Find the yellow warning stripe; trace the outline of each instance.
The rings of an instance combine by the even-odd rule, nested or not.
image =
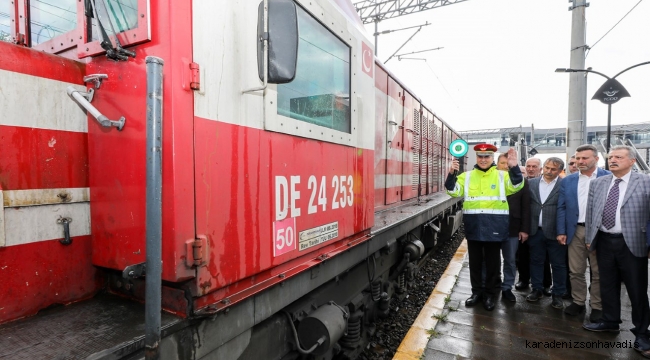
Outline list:
[[[457,276],[460,272],[467,252],[467,241],[463,240],[449,264],[439,280],[430,296],[427,300],[418,316],[398,348],[393,360],[420,360],[425,350],[430,337],[429,331],[436,327],[438,320],[432,317],[435,315],[441,314],[445,305],[445,298],[451,295],[454,286],[456,282]]]

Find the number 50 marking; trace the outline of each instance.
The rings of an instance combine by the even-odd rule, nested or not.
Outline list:
[[[273,248],[274,258],[296,249],[296,225],[295,218],[287,218],[280,221],[275,221],[273,224]]]

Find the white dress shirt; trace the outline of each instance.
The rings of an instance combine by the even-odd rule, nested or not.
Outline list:
[[[542,176],[541,181],[540,179],[539,186],[540,200],[543,205],[557,182],[558,177],[554,178],[550,183],[547,183],[544,177]],[[544,210],[540,211],[539,222],[538,226],[542,228],[542,215],[543,211]]]
[[[615,225],[611,229],[607,229],[601,225],[600,230],[604,232],[611,233],[622,233],[622,229],[620,215],[621,206],[626,192],[627,187],[629,183],[631,175],[631,171],[627,172],[629,173],[620,178],[623,180],[619,183],[619,197],[616,212]],[[608,189],[607,196],[609,195],[609,192],[613,186],[616,179],[619,179],[615,176],[613,176]]]
[[[578,187],[577,191],[579,207],[579,214],[578,223],[584,223],[586,218],[586,212],[588,196],[589,189],[589,185],[591,181],[597,178],[597,169],[594,169],[593,173],[589,176],[584,175],[581,173],[579,174]]]

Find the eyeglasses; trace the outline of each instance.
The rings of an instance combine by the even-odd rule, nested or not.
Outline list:
[[[570,162],[569,165],[575,165],[575,162]]]

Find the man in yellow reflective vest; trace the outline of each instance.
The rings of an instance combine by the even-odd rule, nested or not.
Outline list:
[[[517,153],[513,148],[509,149],[507,159],[509,170],[505,171],[498,170],[494,162],[494,152],[498,149],[490,144],[479,144],[474,147],[477,157],[477,163],[473,169],[456,176],[459,166],[458,160],[454,158],[445,185],[448,194],[453,197],[463,197],[463,219],[468,248],[472,296],[465,301],[466,306],[473,306],[482,300],[484,308],[489,311],[494,310],[498,279],[500,272],[500,256],[501,242],[508,240],[509,230],[509,211],[507,196],[515,193],[523,188],[523,176],[517,162]],[[485,262],[486,271],[485,288],[482,284],[482,266]]]

